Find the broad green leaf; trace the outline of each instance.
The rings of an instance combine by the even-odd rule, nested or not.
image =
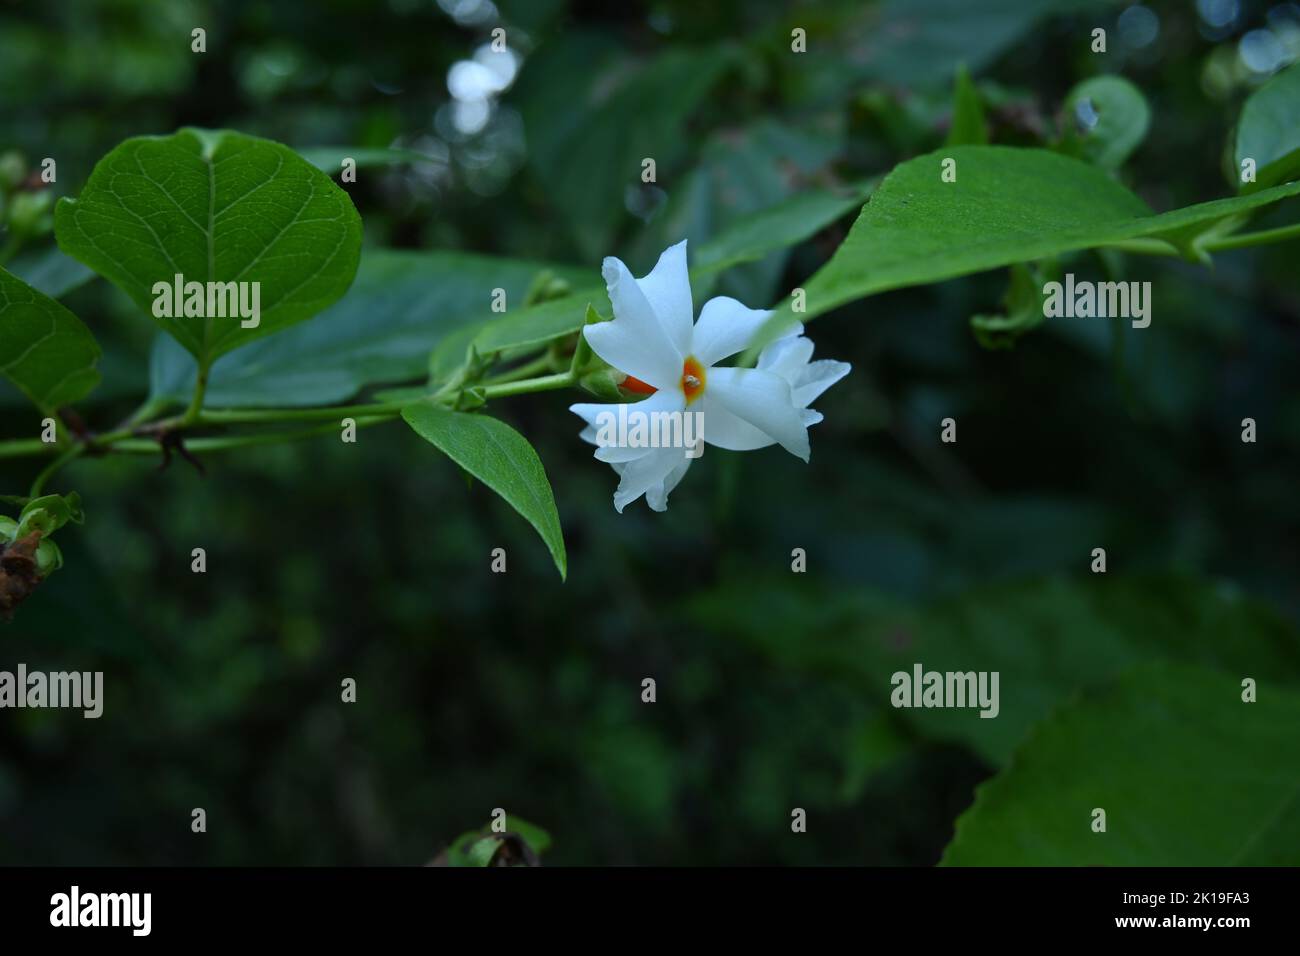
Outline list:
[[[224,356],[212,364],[206,402],[213,407],[304,406],[346,401],[366,386],[414,380],[424,375],[430,350],[461,327],[488,314],[494,288],[505,289],[507,302],[521,302],[536,275],[548,270],[573,279],[584,274],[577,269],[459,252],[420,252],[366,248],[355,281],[346,296],[312,320]],[[158,336],[151,360],[151,395],[183,402],[193,393],[196,361],[167,336]]]
[[[1119,76],[1105,75],[1089,79],[1075,86],[1067,96],[1064,104],[1065,146],[1070,152],[1107,169],[1118,169],[1144,140],[1150,122],[1150,109],[1141,91],[1129,81]]]
[[[445,161],[413,150],[393,148],[354,147],[342,146],[301,147],[295,151],[313,166],[330,176],[338,176],[342,171],[343,158],[351,158],[359,169],[418,163],[436,163]]]
[[[1039,23],[1050,16],[1113,7],[1119,0],[991,0],[886,0],[878,4],[847,4],[842,8],[848,17],[809,34],[810,69],[819,67],[833,75],[824,82],[859,85],[862,78],[880,81],[905,89],[939,88],[948,82],[961,62],[976,72],[1027,35]],[[832,58],[813,54],[817,40],[840,49],[840,56]],[[790,25],[800,24],[809,15],[801,10]]]
[[[814,188],[802,191],[790,198],[737,220],[691,251],[696,262],[692,277],[712,275],[736,265],[757,260],[775,250],[794,246],[823,229],[854,209],[860,209],[878,181],[878,177],[846,185],[842,190]]]
[[[609,65],[610,51],[605,40],[576,32],[541,47],[525,66],[516,90],[529,142],[529,161],[562,221],[567,222],[584,256],[594,259],[608,254],[617,230],[632,221],[626,205],[628,190],[641,188],[644,158],[655,159],[657,180],[665,177],[692,142],[684,130],[685,123],[735,61],[723,46],[694,49],[673,46],[628,75],[625,58]],[[544,77],[546,82],[529,82],[532,75]]]
[[[1235,150],[1237,180],[1243,194],[1296,178],[1300,173],[1300,63],[1296,63],[1276,75],[1246,100],[1238,123]],[[1240,183],[1242,161],[1248,158],[1256,163],[1256,182]]]
[[[963,64],[957,71],[954,89],[954,98],[952,118],[946,142],[948,146],[965,145],[980,145],[988,142],[988,133],[985,121],[984,109],[979,93],[971,79],[968,71]]]
[[[1079,689],[1104,681],[1139,663],[1166,658],[1220,668],[1231,674],[1268,674],[1272,680],[1300,688],[1300,646],[1295,627],[1268,607],[1211,582],[1171,576],[1088,576],[1078,582],[1061,578],[1031,579],[983,587],[942,602],[913,607],[807,586],[807,591],[749,586],[750,597],[722,594],[703,600],[695,610],[706,620],[716,601],[735,605],[727,627],[792,667],[811,668],[861,683],[863,691],[888,704],[892,673],[911,673],[915,663],[932,672],[999,671],[1001,709],[996,718],[981,718],[975,709],[899,708],[896,715],[929,739],[964,743],[993,765],[1003,765],[1034,723]],[[810,639],[792,643],[781,636],[792,632],[808,635]]]
[[[742,128],[721,130],[706,140],[694,165],[669,192],[663,208],[655,211],[640,234],[618,253],[636,271],[650,269],[665,248],[684,239],[690,242],[693,263],[701,265],[700,251],[715,238],[751,217],[776,209],[790,199],[812,191],[810,184],[828,179],[831,165],[843,152],[845,136],[841,122],[814,122],[798,128],[768,118]],[[789,257],[789,244],[768,242],[762,256],[729,270],[718,282],[718,292],[755,306],[770,303]],[[712,290],[713,282],[699,282],[696,290],[700,295]]]
[[[551,488],[541,461],[528,441],[510,426],[486,415],[452,412],[428,402],[411,404],[402,410],[402,416],[414,431],[499,495],[533,526],[546,544],[563,579],[567,576],[567,561],[560,523]]]
[[[154,317],[155,283],[172,283],[178,273],[187,282],[260,282],[260,319],[257,327],[243,328],[240,317],[154,318],[198,360],[205,363],[230,350],[311,317],[339,299],[351,284],[360,254],[361,222],[348,194],[286,146],[233,132],[186,129],[170,136],[131,138],[115,148],[96,165],[79,199],[61,199],[56,209],[56,234],[61,249],[115,282],[148,314]]]
[[[95,367],[101,353],[89,329],[68,309],[0,268],[0,372],[43,411],[52,412],[83,397],[99,382],[100,376]]]
[[[837,253],[805,284],[807,312],[797,317],[805,321],[852,300],[896,288],[928,283],[1140,237],[1158,237],[1189,251],[1194,238],[1221,221],[1300,193],[1300,183],[1278,186],[1252,194],[1198,204],[1158,215],[1098,167],[1045,150],[987,146],[949,147],[903,163],[883,180]],[[764,333],[771,335],[793,318],[788,302],[769,321]],[[941,162],[947,157],[956,161],[956,182],[941,181]]]
[[[956,832],[940,863],[945,865],[1094,866],[1231,866],[1300,865],[1300,693],[1276,685],[1263,670],[1223,673],[1166,663],[1135,668],[1104,689],[1088,692],[1038,725],[1004,771],[977,789],[974,805],[957,820]],[[1243,703],[1243,675],[1259,681],[1257,702]],[[1093,832],[1093,810],[1105,810],[1106,832]]]
[[[59,299],[95,278],[95,273],[84,265],[68,256],[53,245],[44,250],[21,253],[6,266],[10,272],[37,290],[52,298]]]

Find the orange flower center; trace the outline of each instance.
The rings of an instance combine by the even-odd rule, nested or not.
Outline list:
[[[695,400],[704,389],[706,379],[704,367],[692,356],[685,359],[681,381],[681,385],[688,405]]]
[[[688,405],[695,400],[704,389],[706,380],[705,369],[698,360],[693,357],[688,357],[684,362],[682,375],[680,383]],[[657,391],[655,387],[631,375],[627,375],[620,386],[624,390],[635,393],[648,394],[653,394]]]

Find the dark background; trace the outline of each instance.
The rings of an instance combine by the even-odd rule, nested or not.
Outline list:
[[[1064,629],[1083,655],[1099,619],[1126,628],[1201,628],[1196,595],[1228,593],[1273,618],[1297,614],[1300,293],[1294,244],[1218,255],[1212,270],[1166,260],[1129,261],[1127,277],[1155,283],[1152,329],[1124,334],[1102,320],[1054,320],[1006,352],[981,349],[967,319],[997,309],[1005,272],[868,298],[811,325],[819,356],[852,361],[855,372],[821,398],[810,466],[778,450],[705,455],[658,516],[639,503],[618,516],[610,504],[616,477],[579,441],[569,393],[510,399],[496,409],[535,443],[554,486],[571,560],[566,584],[524,521],[398,423],[363,432],[357,446],[327,439],[206,457],[207,475],[133,456],[76,462],[53,485],[82,493],[89,521],[60,535],[67,562],[0,631],[0,666],[105,671],[105,716],[92,722],[65,711],[6,711],[0,721],[0,863],[422,863],[500,806],[550,831],[556,864],[933,864],[992,763],[979,744],[929,731],[888,708],[888,671],[856,666],[877,648],[958,616],[1014,656],[1040,626]],[[1300,5],[1247,2],[1154,3],[1138,12],[1110,3],[588,3],[445,0],[171,3],[0,3],[0,148],[59,158],[58,195],[75,195],[96,160],[125,137],[191,125],[229,127],[292,145],[410,146],[438,162],[363,171],[352,193],[371,245],[468,250],[598,269],[601,255],[617,254],[642,274],[670,241],[703,238],[810,185],[863,179],[943,142],[956,63],[967,62],[989,104],[993,142],[1027,145],[1056,138],[1060,102],[1079,79],[1119,71],[1148,95],[1153,128],[1121,177],[1158,210],[1230,194],[1223,155],[1241,100],[1268,75],[1250,31],[1269,30],[1285,58],[1300,56]],[[143,398],[153,325],[102,279],[66,299],[105,345],[105,382],[79,411],[99,426],[113,423]],[[589,201],[639,134],[681,105],[680,88],[646,88],[615,114],[598,108],[610,90],[667,54],[721,76],[656,145],[658,187],[642,187],[629,164],[622,205]],[[818,268],[853,217],[803,244],[727,276],[727,289],[754,306],[769,304]],[[454,104],[447,78],[500,24],[521,61],[520,76],[500,95]],[[6,437],[36,434],[36,416],[11,400],[1,409]],[[25,489],[34,465],[0,462],[0,492]],[[1110,33],[1104,60],[1087,49],[1093,25]],[[956,446],[937,442],[942,417],[959,420]],[[791,27],[808,29],[808,54],[789,53]],[[1095,546],[1110,556],[1105,579],[1087,570]],[[489,573],[490,550],[507,548],[509,573]],[[190,574],[190,550],[207,548],[208,574]],[[207,809],[208,834],[190,833],[190,808]],[[1239,442],[1244,416],[1258,420],[1259,444]],[[808,833],[790,833],[791,808],[809,811]],[[208,53],[190,53],[192,27],[207,28]],[[339,703],[342,678],[358,681],[358,703]],[[793,547],[807,549],[808,574],[790,573]],[[1075,273],[1101,276],[1096,256],[1079,256]],[[640,702],[642,678],[657,679],[658,703]],[[1190,608],[1157,626],[1148,610]]]

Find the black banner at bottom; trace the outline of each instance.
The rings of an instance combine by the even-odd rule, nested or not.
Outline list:
[[[926,941],[948,937],[985,940],[1040,938],[1044,930],[1075,938],[1113,937],[1184,942],[1195,936],[1226,944],[1261,933],[1268,937],[1295,929],[1296,870],[1285,869],[577,869],[559,868],[463,870],[436,868],[250,869],[37,868],[0,870],[0,920],[6,941],[74,936],[81,943],[145,937],[172,941],[235,942],[286,939],[297,943],[370,941],[409,931],[434,943],[445,933],[487,931],[496,942],[542,943],[551,932],[623,930],[646,940],[712,924],[734,941],[784,927],[803,932],[841,921],[852,933],[909,932],[923,926]]]

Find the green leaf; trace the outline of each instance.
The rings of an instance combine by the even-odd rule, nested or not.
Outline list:
[[[260,282],[260,320],[258,326],[243,329],[240,316],[154,318],[203,364],[226,352],[311,317],[339,299],[348,289],[356,272],[361,242],[361,221],[346,192],[284,145],[233,132],[186,129],[170,136],[133,138],[119,145],[96,165],[79,199],[62,199],[56,208],[55,227],[60,248],[111,280],[153,317],[155,283],[172,283],[178,273],[188,282]]]
[[[963,64],[957,71],[954,90],[954,99],[952,119],[945,145],[979,145],[988,143],[988,134],[982,102],[979,93],[971,79],[968,71]]]
[[[14,258],[7,266],[10,272],[40,292],[55,299],[61,298],[95,278],[93,271],[52,245],[45,249],[25,252]]]
[[[1191,254],[1196,237],[1221,221],[1300,193],[1300,183],[1278,186],[1246,196],[1217,200],[1158,214],[1102,170],[1081,161],[1045,150],[987,146],[950,147],[903,163],[886,177],[831,260],[806,283],[806,313],[794,317],[789,303],[778,309],[763,330],[770,336],[795,317],[805,321],[855,299],[896,288],[919,285],[1140,237],[1162,238]],[[956,160],[956,182],[941,181],[941,161],[947,157]]]
[[[847,64],[837,64],[841,73],[854,69],[858,75],[879,79],[905,89],[943,86],[960,62],[977,71],[1030,32],[1037,23],[1050,16],[1114,5],[1115,0],[983,0],[979,4],[966,0],[886,0],[878,5],[852,4],[843,7],[865,23],[843,23],[840,34],[848,45]]]
[[[532,262],[456,252],[420,252],[366,248],[350,292],[315,319],[221,357],[211,367],[206,401],[212,407],[308,406],[346,401],[366,386],[415,380],[424,374],[430,350],[459,329],[488,313],[494,287],[505,289],[508,302],[521,302],[534,277],[548,268],[573,277],[584,272]],[[153,397],[185,401],[194,390],[196,361],[167,336],[157,338],[151,361],[151,392]]]
[[[500,837],[488,836],[472,842],[464,852],[466,860],[465,865],[472,867],[488,867],[500,846],[502,841]]]
[[[1239,184],[1242,161],[1247,158],[1253,159],[1257,166],[1255,183],[1240,183],[1240,192],[1247,193],[1296,178],[1300,171],[1300,63],[1296,63],[1274,76],[1245,101],[1238,125],[1235,145],[1236,173]]]
[[[974,805],[957,821],[955,836],[940,862],[944,865],[1103,866],[1190,866],[1297,865],[1300,858],[1300,693],[1278,687],[1261,670],[1226,674],[1166,663],[1136,668],[1102,690],[1091,692],[1041,723],[1002,773],[978,788]],[[1242,676],[1259,679],[1258,702],[1243,703]],[[1106,832],[1092,832],[1093,810],[1105,810]]]
[[[4,270],[0,271],[0,372],[47,414],[82,398],[99,382],[100,376],[95,367],[101,352],[90,331],[73,313]]]
[[[790,198],[741,218],[692,250],[695,261],[693,277],[712,275],[737,265],[761,259],[771,252],[796,245],[830,225],[852,210],[860,209],[881,177],[874,177],[833,190],[818,188],[807,189]]]
[[[418,163],[439,163],[439,158],[407,149],[339,146],[302,147],[295,151],[309,163],[328,175],[337,177],[342,171],[343,158],[351,158],[359,169]]]
[[[541,461],[528,441],[509,425],[485,415],[453,412],[425,402],[410,405],[402,410],[402,416],[414,431],[499,495],[533,526],[546,544],[563,580],[567,575],[567,559],[560,523],[551,488]]]
[[[1150,122],[1150,109],[1141,91],[1129,81],[1119,76],[1107,75],[1091,78],[1075,86],[1064,101],[1065,122],[1064,145],[1068,151],[1106,169],[1117,169],[1124,163],[1145,138]]]
[[[16,537],[22,537],[37,529],[45,535],[50,535],[68,523],[80,524],[84,522],[85,518],[78,493],[74,492],[66,496],[56,495],[48,495],[29,500],[20,513]]]
[[[1177,576],[1121,576],[1107,573],[1073,581],[1063,578],[1033,578],[980,587],[941,602],[909,607],[807,585],[807,592],[748,584],[745,594],[720,594],[701,600],[693,610],[716,627],[718,605],[732,605],[726,628],[773,655],[785,666],[816,670],[860,683],[862,690],[888,705],[893,672],[911,673],[915,664],[940,672],[997,671],[1000,675],[1000,712],[996,718],[980,718],[974,708],[898,708],[895,714],[927,739],[965,744],[994,766],[1002,765],[1034,724],[1060,702],[1085,687],[1108,680],[1137,664],[1162,658],[1221,668],[1229,674],[1266,674],[1274,681],[1300,688],[1300,644],[1295,627],[1269,607],[1215,583]],[[804,634],[817,639],[791,643],[784,635]]]
[[[665,178],[678,158],[690,148],[692,140],[684,131],[685,124],[734,61],[724,46],[691,49],[674,46],[629,74],[626,59],[618,57],[615,70],[608,67],[608,40],[574,31],[556,42],[545,44],[529,58],[516,89],[529,141],[529,160],[563,222],[567,220],[578,246],[590,258],[606,255],[619,228],[632,220],[626,204],[628,190],[642,187],[643,159],[655,159],[657,179]],[[532,82],[532,77],[543,77],[546,82]]]
[[[507,819],[507,825],[508,831],[518,834],[539,856],[546,852],[552,844],[552,838],[546,830],[513,814],[508,814]]]
[[[706,140],[692,169],[681,176],[680,184],[668,191],[668,199],[620,255],[636,270],[649,268],[667,246],[689,239],[696,267],[706,261],[699,256],[714,239],[753,217],[779,209],[791,198],[815,191],[809,185],[829,179],[832,165],[843,153],[845,138],[842,123],[818,121],[799,128],[766,118],[741,128],[721,130]],[[758,307],[771,301],[793,245],[768,235],[762,256],[728,271],[719,283],[719,292]],[[697,292],[707,292],[713,283],[698,283]],[[769,216],[768,225],[789,227]],[[801,233],[808,236],[815,228]]]

